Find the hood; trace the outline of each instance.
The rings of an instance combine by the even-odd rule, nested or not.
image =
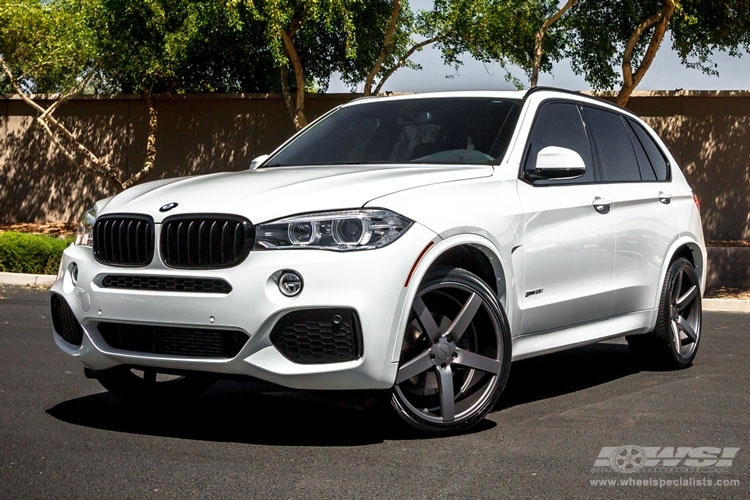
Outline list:
[[[157,223],[169,216],[192,213],[219,213],[244,215],[255,224],[300,213],[363,207],[369,201],[386,195],[427,185],[490,176],[494,169],[490,166],[460,165],[389,165],[385,166],[357,165],[348,166],[278,167],[163,180],[136,186],[114,197],[100,213],[134,213],[151,215]],[[177,204],[165,213],[158,210],[169,204]]]

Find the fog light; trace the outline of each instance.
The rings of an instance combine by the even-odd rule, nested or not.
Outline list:
[[[78,276],[78,267],[76,263],[72,262],[69,266],[69,271],[73,285],[75,286],[77,284]]]
[[[291,297],[297,296],[302,291],[303,285],[303,281],[301,276],[297,272],[288,270],[280,271],[280,275],[278,279],[278,286],[280,291],[284,296]]]

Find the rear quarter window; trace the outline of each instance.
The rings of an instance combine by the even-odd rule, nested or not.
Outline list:
[[[641,150],[639,153],[639,163],[642,175],[644,180],[668,181],[670,177],[669,165],[661,149],[656,143],[648,132],[638,123],[628,117],[627,122],[633,134],[636,151]],[[644,154],[646,158],[642,158]]]

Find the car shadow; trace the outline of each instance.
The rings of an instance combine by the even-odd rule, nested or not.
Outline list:
[[[642,368],[632,356],[628,344],[617,342],[595,344],[524,360],[516,361],[512,365],[507,385],[495,411],[538,400],[564,395],[604,384],[639,372]]]
[[[359,446],[391,440],[427,439],[435,437],[414,432],[401,423],[387,405],[387,393],[293,392],[260,393],[255,385],[237,381],[220,381],[203,396],[187,404],[173,405],[137,405],[125,402],[106,392],[89,395],[62,402],[47,410],[48,414],[61,421],[76,425],[119,432],[218,442],[232,442],[281,446]],[[564,352],[515,362],[503,396],[494,411],[533,401],[559,396],[599,385],[638,372],[625,344],[597,344]],[[482,432],[499,425],[486,418],[470,432]]]
[[[327,393],[319,394],[317,399],[305,392],[258,393],[252,386],[235,381],[220,381],[204,395],[188,403],[164,405],[126,402],[106,392],[86,396],[62,402],[47,410],[48,414],[62,421],[76,425],[120,432],[219,442],[233,442],[285,446],[357,446],[381,442],[387,439],[400,438],[398,426],[381,421],[382,414],[373,408],[366,410],[357,397],[335,397]]]

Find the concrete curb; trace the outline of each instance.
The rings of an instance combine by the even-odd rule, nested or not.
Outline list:
[[[24,286],[48,286],[53,284],[56,278],[56,275],[42,275],[17,273],[0,272],[0,284]]]
[[[57,277],[53,275],[42,275],[15,273],[0,272],[0,284],[23,286],[51,286]],[[744,299],[703,299],[702,308],[705,311],[745,313],[750,313],[750,300]]]
[[[750,300],[744,299],[703,299],[702,306],[703,311],[727,312],[744,313],[750,313]]]

